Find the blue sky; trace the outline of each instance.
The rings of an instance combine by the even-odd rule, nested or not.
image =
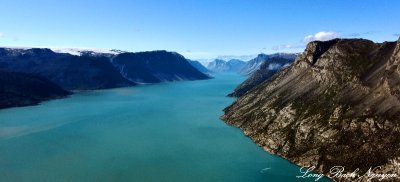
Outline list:
[[[98,48],[112,48],[130,51],[166,50],[179,52],[189,58],[195,59],[215,57],[221,55],[251,55],[260,53],[289,52],[302,52],[307,41],[340,37],[351,38],[358,37],[370,39],[377,42],[397,40],[400,32],[400,14],[397,10],[400,6],[400,1],[396,0],[312,0],[164,0],[21,0],[0,0],[0,46],[51,47]]]

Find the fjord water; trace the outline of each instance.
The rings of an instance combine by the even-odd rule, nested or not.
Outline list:
[[[233,102],[232,98],[224,97],[245,78],[234,74],[221,74],[210,80],[181,82],[77,93],[66,99],[49,101],[37,106],[0,110],[0,181],[52,181],[154,181],[185,181],[262,181],[314,181],[315,177],[304,180],[298,179],[294,176],[300,175],[299,168],[283,159],[265,152],[257,146],[238,129],[229,126],[218,119],[223,114],[222,109]]]

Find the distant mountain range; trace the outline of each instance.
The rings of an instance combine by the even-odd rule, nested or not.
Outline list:
[[[242,68],[239,73],[243,75],[249,75],[253,73],[254,71],[258,70],[263,63],[269,58],[269,56],[265,54],[259,54],[258,56],[252,59],[246,63],[245,67]]]
[[[282,69],[288,66],[296,60],[292,57],[288,58],[279,57],[279,56],[275,57],[271,56],[272,57],[269,57],[265,60],[260,63],[254,61],[254,65],[259,64],[261,64],[257,70],[252,73],[248,79],[235,88],[235,90],[227,96],[239,97],[243,95],[258,85],[267,80]],[[262,57],[263,56],[258,56],[255,60],[259,60],[258,58]],[[246,69],[246,71],[247,71],[251,69]]]
[[[188,80],[194,80],[207,79],[212,78],[198,70],[189,63],[184,57],[177,53],[164,51],[157,51],[133,53],[118,51],[99,52],[91,50],[81,50],[73,52],[70,50],[66,50],[55,52],[53,50],[45,48],[0,48],[0,71],[18,73],[23,73],[44,78],[54,83],[65,90],[82,90],[103,89],[130,86],[141,84]],[[9,86],[3,85],[4,89]],[[17,82],[18,78],[13,80]]]
[[[264,54],[260,54],[256,57],[246,62],[241,60],[235,59],[227,61],[222,60],[220,59],[216,59],[208,64],[207,69],[208,69],[214,72],[236,72],[243,75],[250,75],[259,69],[261,65],[265,62],[269,60],[273,60],[274,63],[278,60],[274,58],[282,58],[282,62],[286,62],[288,60],[294,61],[295,59],[299,54],[295,53],[291,54],[292,53],[281,53],[277,54],[269,54],[271,55]],[[282,66],[286,64],[287,63],[283,64],[276,64],[277,67]],[[278,70],[278,67],[273,69]]]
[[[244,55],[238,56],[222,55],[224,56],[220,56],[216,57],[216,59],[225,60],[223,61],[235,60],[239,60],[247,62],[248,61],[254,58],[255,57],[257,56],[255,55]]]
[[[218,57],[207,59],[195,59],[200,62],[204,65],[206,66],[210,63],[217,59],[219,60],[223,60],[223,61],[227,62],[234,59],[244,61],[246,62],[256,57],[258,55],[256,54],[252,55],[242,55],[238,56],[228,55],[216,56]]]
[[[268,54],[270,55],[264,54],[260,54],[255,58],[248,61],[246,65],[240,72],[240,74],[245,75],[250,75],[259,69],[263,63],[269,60],[273,60],[273,62],[276,62],[277,60],[273,58],[282,58],[282,61],[285,62],[284,60],[290,60],[294,61],[299,54],[297,53],[276,53],[274,54]]]
[[[208,64],[207,69],[208,69],[214,72],[238,72],[246,66],[246,62],[240,60],[234,59],[227,61],[216,59]]]

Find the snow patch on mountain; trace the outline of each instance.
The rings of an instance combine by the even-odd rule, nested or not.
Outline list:
[[[111,54],[116,55],[124,51],[114,50],[107,49],[91,48],[49,48],[53,51],[57,53],[68,53],[68,54],[80,56],[81,55],[84,53],[90,53],[107,54]]]

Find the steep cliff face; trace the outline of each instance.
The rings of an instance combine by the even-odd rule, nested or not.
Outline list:
[[[210,75],[212,72],[209,70],[198,61],[192,60],[188,60],[189,63],[195,68],[199,71],[207,75]]]
[[[39,75],[48,79],[67,90],[87,90],[113,88],[129,86],[135,85],[139,83],[155,83],[167,81],[194,80],[206,79],[210,77],[194,68],[184,57],[176,53],[164,51],[159,51],[132,53],[117,53],[113,54],[107,53],[99,53],[91,51],[79,51],[76,56],[69,53],[58,53],[48,49],[41,49],[37,48],[27,49],[20,49],[0,48],[0,70],[6,71],[26,73]]]
[[[118,69],[123,76],[127,79],[135,83],[156,83],[168,81],[193,80],[209,79],[210,77],[193,67],[184,57],[177,53],[170,52],[164,51],[153,51],[149,52],[129,53],[124,53],[120,54],[113,58],[112,62]]]
[[[46,100],[60,98],[64,97],[70,94],[69,92],[64,90],[57,85],[45,78],[28,74],[17,73],[0,71],[0,109],[11,107],[25,106],[38,104],[40,102]]]
[[[135,84],[124,78],[120,74],[113,66],[110,62],[110,55],[98,55],[84,54],[80,56],[62,53],[56,53],[49,49],[41,49],[37,48],[29,49],[14,49],[0,48],[0,70],[33,74],[45,77],[50,80],[59,85],[63,88],[69,90],[79,90],[98,89],[111,88],[134,85]]]
[[[242,83],[237,87],[236,87],[234,91],[227,96],[235,97],[239,97],[243,95],[258,85],[265,81],[271,77],[281,69],[290,65],[294,60],[294,57],[293,59],[289,59],[281,57],[270,57],[263,61],[261,65],[258,70],[251,74],[251,76]]]
[[[325,42],[313,42],[309,43],[304,53],[300,55],[292,65],[276,74],[269,80],[263,83],[240,98],[233,104],[225,110],[225,115],[221,118],[228,123],[240,128],[259,145],[267,151],[281,156],[301,166],[309,167],[315,166],[317,172],[328,174],[332,166],[344,166],[347,172],[351,172],[359,167],[362,173],[366,171],[371,167],[384,166],[380,171],[395,172],[399,169],[395,166],[400,158],[400,47],[400,41],[394,42],[375,43],[367,40],[359,39],[336,39]]]

